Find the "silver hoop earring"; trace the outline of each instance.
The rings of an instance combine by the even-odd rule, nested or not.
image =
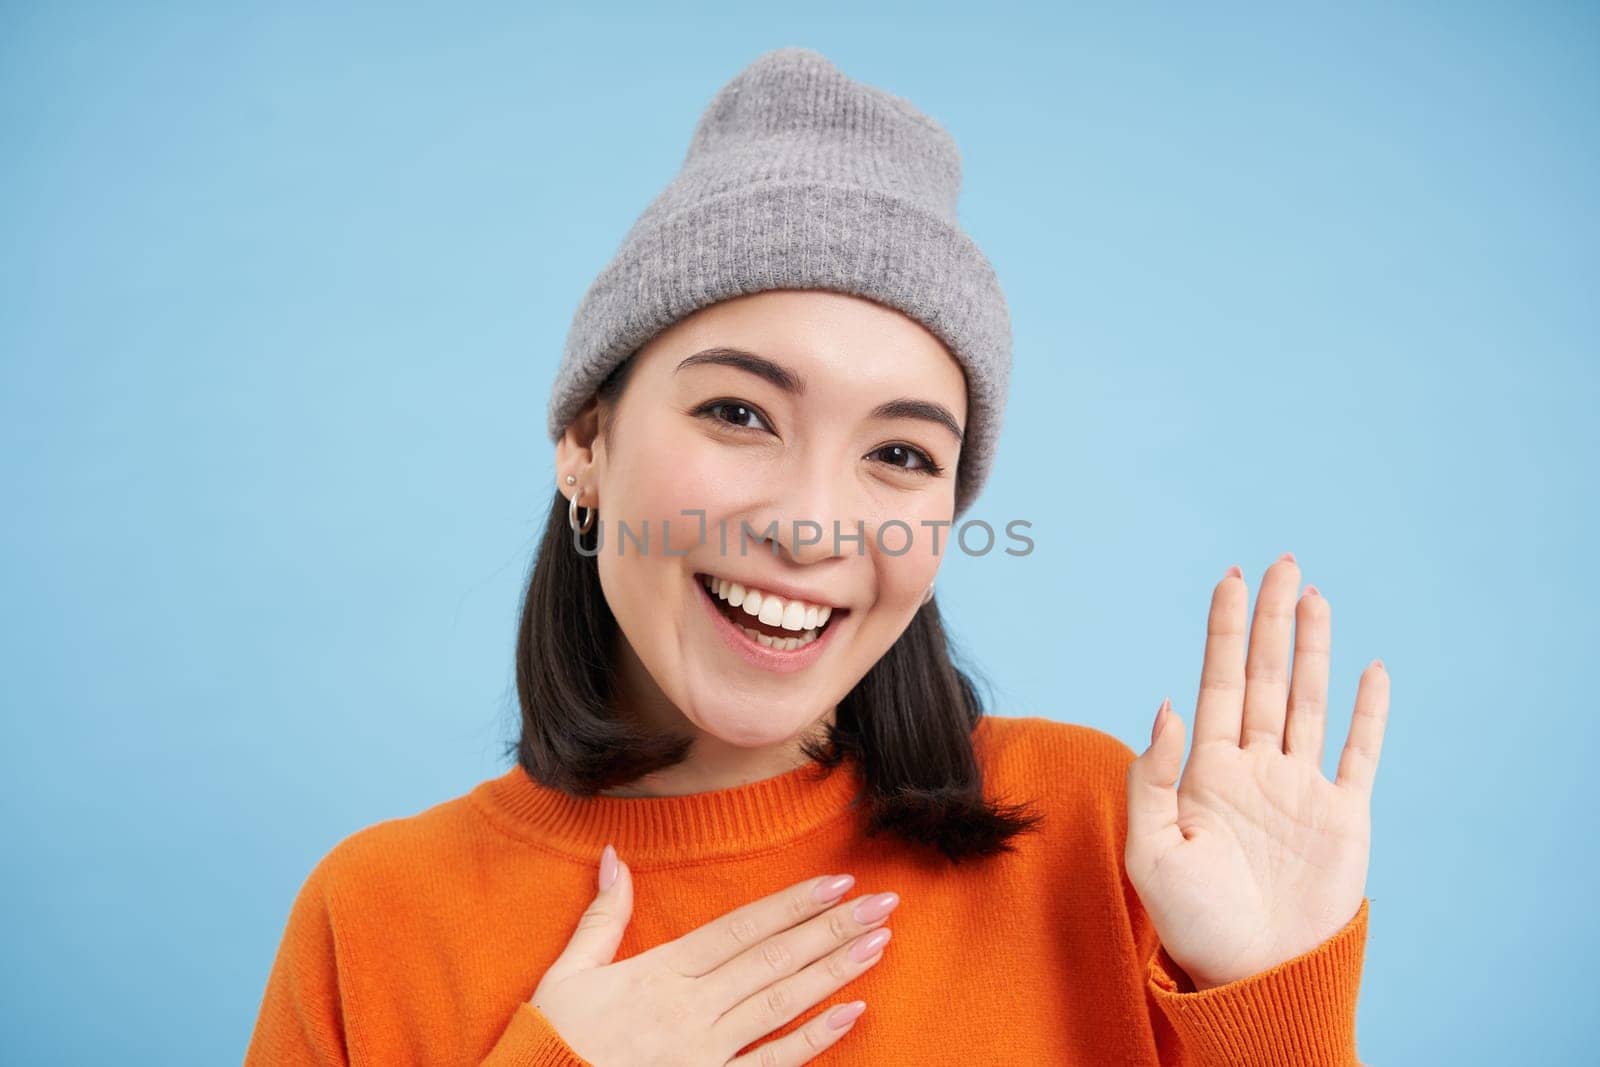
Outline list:
[[[924,604],[928,603],[933,598],[934,592],[934,585],[929,585],[922,602]]]
[[[573,494],[569,501],[569,526],[580,536],[588,532],[592,527],[597,516],[597,508],[585,508],[586,515],[581,526],[577,517],[578,499],[582,491]]]

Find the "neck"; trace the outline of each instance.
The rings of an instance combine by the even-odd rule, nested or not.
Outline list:
[[[831,707],[800,734],[778,744],[754,748],[738,746],[696,727],[653,683],[625,640],[620,641],[625,659],[615,700],[618,712],[644,724],[649,730],[691,736],[695,739],[688,757],[678,764],[644,776],[625,785],[602,791],[601,795],[616,797],[655,797],[678,796],[722,790],[776,777],[810,762],[800,746],[807,737],[824,738],[836,712]]]
[[[722,790],[772,778],[796,769],[810,761],[800,748],[801,737],[776,746],[754,749],[733,746],[691,726],[696,739],[690,754],[683,762],[647,775],[627,785],[603,791],[601,795],[617,797],[655,797],[678,796]],[[815,728],[824,732],[832,718],[832,712]]]

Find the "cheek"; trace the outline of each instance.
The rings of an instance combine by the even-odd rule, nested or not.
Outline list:
[[[623,551],[635,555],[647,527],[650,533],[649,559],[640,562],[673,562],[675,558],[659,555],[662,522],[670,522],[672,549],[678,551],[698,534],[701,518],[695,512],[715,514],[719,501],[730,494],[725,487],[740,484],[717,458],[695,434],[652,431],[649,446],[630,451],[625,462],[613,462],[606,484],[610,515],[625,518],[631,536]]]
[[[888,560],[880,567],[879,580],[881,593],[880,603],[897,617],[906,620],[920,608],[927,589],[934,581],[937,571],[936,561],[928,555],[908,553],[903,557]]]
[[[683,512],[704,511],[708,517],[733,504],[737,495],[728,487],[751,484],[751,470],[739,461],[740,451],[708,441],[703,435],[687,432],[661,433],[652,438],[652,446],[631,455],[626,469],[616,470],[617,489],[625,499],[625,507],[636,523],[648,516],[652,531],[659,531],[663,518],[672,521],[674,549],[680,545],[679,527],[698,530],[699,516]]]
[[[881,601],[902,608],[909,606],[912,611],[920,605],[928,586],[934,582],[941,564],[952,549],[954,532],[950,522],[950,512],[929,502],[930,506],[906,509],[892,516],[884,516],[877,540],[871,544],[877,555],[876,567]]]
[[[668,631],[676,624],[662,606],[680,602],[700,543],[702,524],[714,522],[730,493],[726,486],[739,484],[714,471],[691,442],[663,441],[662,446],[631,457],[626,465],[613,465],[601,505],[605,542],[597,558],[603,587],[620,624],[636,644],[651,645],[673,641]],[[715,526],[708,526],[706,536],[714,539]],[[663,536],[670,536],[670,552]]]

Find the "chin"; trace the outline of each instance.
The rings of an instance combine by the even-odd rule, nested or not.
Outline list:
[[[704,733],[730,746],[753,750],[783,745],[793,740],[810,726],[815,717],[770,714],[753,716],[749,707],[745,707],[703,711],[695,716],[695,725]]]

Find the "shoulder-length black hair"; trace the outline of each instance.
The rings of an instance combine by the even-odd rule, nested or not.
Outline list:
[[[864,778],[869,835],[883,832],[938,850],[952,862],[1013,850],[1009,838],[1033,830],[1043,816],[1024,805],[987,801],[972,735],[985,711],[969,675],[954,664],[935,597],[920,607],[905,631],[839,704],[825,739],[804,738],[803,753],[829,772],[848,757],[858,761]],[[619,627],[603,595],[595,552],[568,525],[568,499],[558,490],[551,501],[545,527],[525,590],[514,656],[522,732],[508,751],[534,781],[576,795],[594,795],[687,759],[693,742],[688,736],[650,734],[615,713],[611,700]],[[631,356],[609,375],[597,392],[599,433],[614,443],[614,411],[634,360]]]

